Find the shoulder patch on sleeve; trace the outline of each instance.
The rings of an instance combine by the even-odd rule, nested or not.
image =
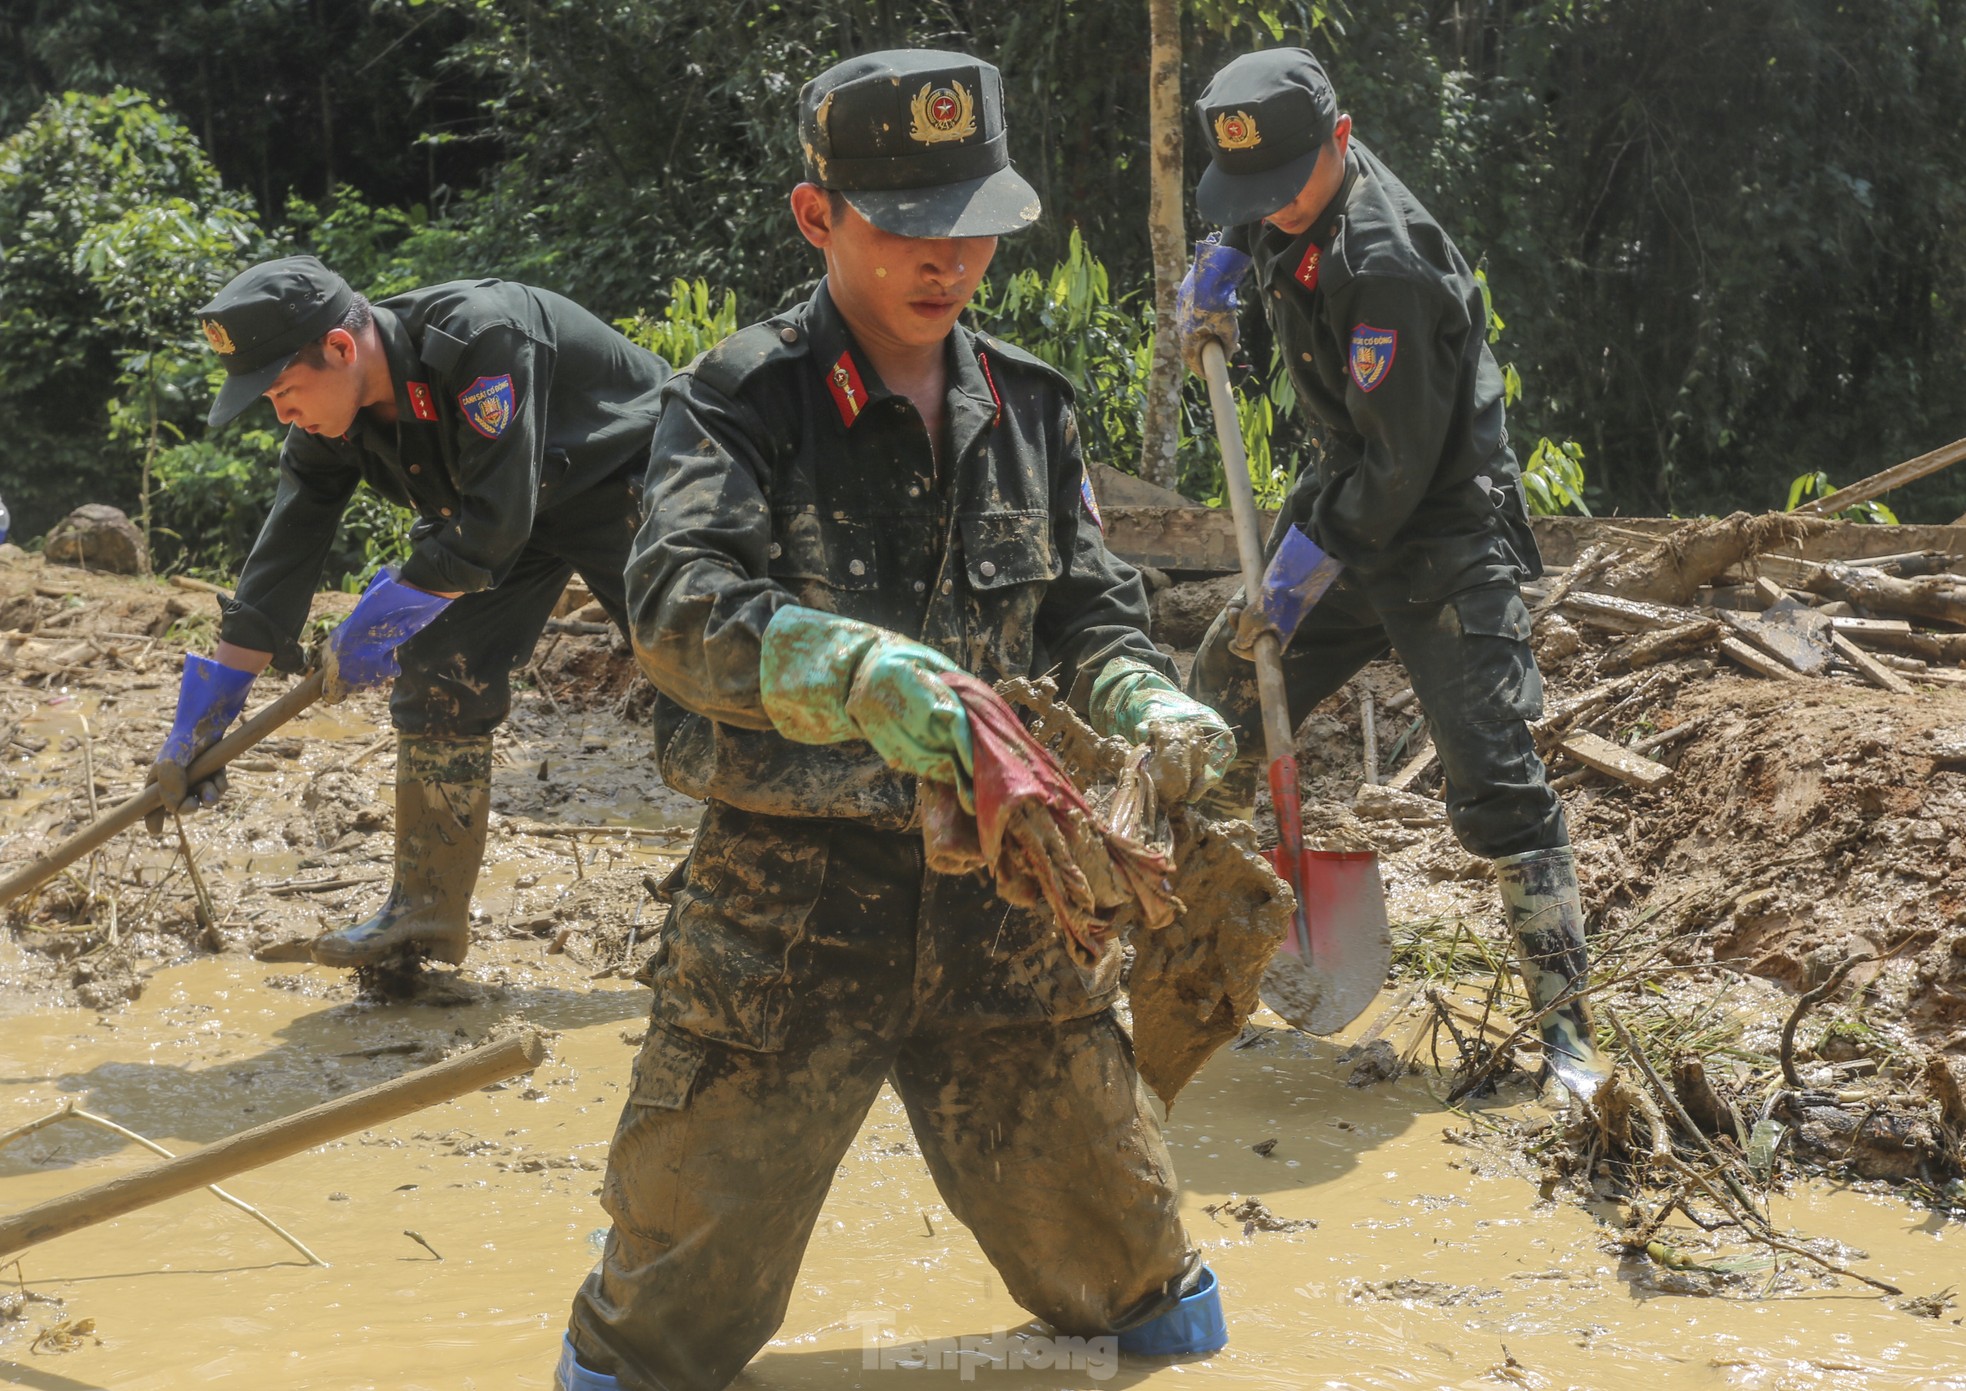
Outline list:
[[[478,433],[489,440],[499,438],[515,417],[518,401],[513,379],[508,373],[493,377],[480,376],[458,394],[458,402],[468,424]]]
[[[1089,471],[1081,475],[1080,496],[1085,510],[1098,529],[1103,533],[1104,529],[1103,520],[1098,507],[1095,494],[1091,483]]]
[[[1353,382],[1361,392],[1369,393],[1381,385],[1391,373],[1397,348],[1398,333],[1394,330],[1381,329],[1365,323],[1359,323],[1352,330],[1349,354],[1349,371]]]

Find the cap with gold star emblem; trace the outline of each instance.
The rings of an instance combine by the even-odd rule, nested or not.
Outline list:
[[[207,419],[212,427],[224,424],[245,410],[294,361],[302,348],[340,323],[355,298],[351,287],[314,257],[302,255],[273,260],[251,267],[230,281],[210,302],[197,311],[203,333],[228,375]]]

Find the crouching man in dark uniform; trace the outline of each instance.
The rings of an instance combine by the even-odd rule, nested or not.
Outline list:
[[[1534,1003],[1544,1008],[1586,981],[1583,916],[1565,820],[1527,726],[1542,713],[1542,689],[1518,582],[1542,572],[1504,422],[1504,380],[1489,350],[1482,289],[1450,238],[1385,165],[1356,140],[1319,62],[1302,48],[1239,57],[1217,74],[1196,105],[1211,161],[1196,191],[1202,217],[1228,229],[1201,247],[1180,299],[1184,352],[1197,372],[1206,339],[1235,344],[1235,285],[1250,268],[1298,398],[1321,437],[1321,452],[1287,497],[1267,550],[1273,556],[1293,525],[1344,566],[1342,576],[1301,622],[1283,659],[1293,724],[1389,647],[1404,662],[1426,713],[1445,775],[1447,809],[1457,837],[1471,853],[1491,859]],[[1237,602],[1207,632],[1188,687],[1242,731],[1261,728],[1254,666],[1244,657],[1256,631]],[[1599,1079],[1588,1015],[1580,999],[1547,1013],[1541,1026],[1547,1058],[1565,1084],[1587,1096]],[[1246,807],[1254,799],[1255,763],[1247,750],[1224,789]]]
[[[1120,1351],[1205,1354],[1226,1342],[1214,1282],[1182,1230],[1169,1157],[1112,1009],[1113,982],[1082,977],[1048,917],[1006,905],[985,875],[945,876],[925,868],[916,783],[969,756],[968,716],[936,674],[961,668],[989,680],[1049,671],[1102,731],[1182,756],[1179,781],[1198,794],[1234,754],[1226,725],[1171,683],[1172,667],[1144,636],[1147,608],[1139,575],[1107,551],[1084,474],[1067,381],[1044,363],[957,323],[1002,235],[1036,221],[1038,198],[1008,164],[998,70],[958,53],[901,50],[848,59],[806,85],[799,108],[807,179],[791,195],[798,231],[823,253],[826,275],[807,304],[733,335],[672,381],[652,450],[646,519],[627,578],[636,652],[660,694],[656,731],[664,781],[709,801],[654,967],[655,1014],[611,1150],[602,1199],[614,1222],[601,1260],[576,1296],[557,1384],[566,1390],[713,1391],[729,1383],[780,1325],[814,1223],[838,1165],[884,1081],[896,1087],[937,1186],[1023,1306],[1071,1337],[1117,1335]]]
[[[486,840],[493,732],[510,710],[509,672],[528,657],[570,575],[577,572],[619,625],[626,627],[623,573],[640,516],[639,490],[668,365],[574,303],[548,291],[496,280],[448,283],[395,296],[372,306],[314,257],[298,256],[256,265],[233,280],[200,312],[206,336],[229,374],[209,417],[222,425],[264,394],[289,430],[280,454],[277,496],[224,612],[215,661],[189,654],[174,728],[152,770],[172,808],[215,801],[223,783],[186,787],[188,763],[240,713],[254,675],[269,665],[296,671],[303,657],[296,643],[345,507],[359,483],[418,513],[409,559],[380,573],[328,642],[325,700],[395,677],[390,709],[398,741],[395,876],[387,902],[373,918],[315,940],[314,959],[329,966],[356,967],[408,950],[455,964],[469,949],[468,911]]]

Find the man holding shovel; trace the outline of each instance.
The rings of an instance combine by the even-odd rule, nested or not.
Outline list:
[[[224,612],[215,660],[188,654],[175,724],[151,771],[169,811],[213,802],[223,779],[187,787],[188,767],[242,710],[253,677],[269,665],[296,671],[303,660],[297,642],[344,508],[360,483],[417,512],[408,560],[381,571],[326,645],[324,699],[394,678],[391,715],[398,732],[395,880],[377,915],[315,940],[314,959],[329,966],[362,967],[408,951],[455,964],[469,949],[468,911],[486,840],[493,731],[510,709],[509,672],[529,655],[569,577],[577,571],[619,626],[625,626],[623,573],[640,515],[640,487],[668,366],[577,305],[553,293],[504,281],[455,282],[407,292],[372,305],[314,257],[294,256],[251,267],[199,311],[205,334],[228,375],[209,417],[221,426],[264,395],[287,427],[274,503]]]
[[[1407,667],[1439,749],[1452,828],[1469,852],[1491,859],[1532,999],[1540,1010],[1586,983],[1584,920],[1565,820],[1528,730],[1543,703],[1519,581],[1542,573],[1504,423],[1503,378],[1488,348],[1482,287],[1445,232],[1377,157],[1356,140],[1320,63],[1305,49],[1279,49],[1238,57],[1214,77],[1196,105],[1210,161],[1196,192],[1201,215],[1227,230],[1201,245],[1180,297],[1184,354],[1200,374],[1205,343],[1235,346],[1236,284],[1250,270],[1299,400],[1323,438],[1316,464],[1296,480],[1265,551],[1315,556],[1305,539],[1343,566],[1340,576],[1282,640],[1290,726],[1372,660],[1394,651]],[[1256,670],[1246,658],[1269,605],[1235,603],[1211,625],[1192,668],[1189,689],[1243,731],[1259,728]],[[1545,1013],[1541,1033],[1553,1071],[1572,1090],[1588,1096],[1600,1076],[1587,1012],[1580,998]],[[1223,785],[1246,816],[1254,798],[1255,762],[1246,752]]]
[[[1052,920],[1004,901],[983,873],[945,873],[927,865],[919,799],[975,764],[980,739],[944,673],[996,679],[1055,671],[1068,698],[1102,733],[1154,748],[1164,796],[1198,796],[1233,756],[1230,733],[1213,711],[1181,694],[1151,641],[1140,576],[1105,549],[1064,378],[1041,361],[958,323],[1002,236],[1037,220],[1038,197],[1009,164],[999,71],[961,53],[905,49],[850,58],[806,84],[798,108],[806,177],[790,198],[797,232],[823,256],[826,274],[808,302],[729,337],[672,381],[652,450],[648,511],[627,576],[636,654],[660,694],[655,730],[664,781],[709,802],[653,966],[654,1016],[611,1149],[602,1200],[614,1222],[600,1261],[576,1296],[557,1383],[565,1391],[718,1391],[777,1330],[832,1176],[884,1082],[898,1091],[937,1186],[1022,1305],[1069,1337],[1117,1336],[1120,1351],[1204,1355],[1226,1339],[1213,1280],[1183,1232],[1169,1159],[1113,1008],[1114,972],[1081,973]]]

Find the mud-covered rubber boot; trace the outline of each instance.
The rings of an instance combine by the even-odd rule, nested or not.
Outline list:
[[[563,1335],[561,1355],[556,1368],[554,1391],[621,1391],[621,1382],[612,1375],[593,1371],[578,1361],[570,1337]]]
[[[1530,999],[1538,1011],[1588,984],[1588,964],[1582,905],[1573,850],[1568,846],[1500,858],[1493,862],[1507,921],[1517,945],[1520,967]],[[1581,996],[1543,1014],[1538,1029],[1552,1074],[1573,1094],[1588,1102],[1610,1072],[1596,1051],[1588,998]]]
[[[459,965],[469,949],[469,905],[484,853],[488,824],[492,736],[455,737],[401,735],[397,763],[394,880],[382,909],[367,921],[318,937],[311,946],[315,962],[342,969],[373,965],[412,947],[433,960]]]

